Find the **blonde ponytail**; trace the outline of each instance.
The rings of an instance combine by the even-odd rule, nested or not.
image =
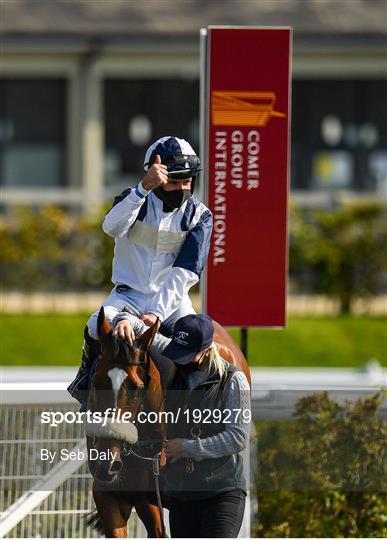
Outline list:
[[[219,353],[217,345],[214,342],[207,351],[206,355],[203,362],[203,370],[209,375],[214,374],[212,373],[218,372],[221,379],[222,378],[226,370],[225,364],[222,358]]]

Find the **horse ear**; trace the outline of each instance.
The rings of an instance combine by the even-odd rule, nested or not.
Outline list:
[[[142,348],[148,351],[152,344],[156,334],[158,331],[160,327],[160,322],[159,318],[157,318],[155,323],[142,334],[137,340],[137,344]]]
[[[102,306],[100,310],[98,315],[97,328],[98,336],[100,341],[102,342],[106,337],[108,333],[112,330],[111,326],[105,317],[104,307]]]

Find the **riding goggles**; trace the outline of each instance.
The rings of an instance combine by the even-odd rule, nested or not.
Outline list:
[[[169,178],[178,180],[190,178],[195,175],[201,170],[200,165],[200,159],[195,155],[174,155],[166,160],[164,163],[167,167],[168,175]]]

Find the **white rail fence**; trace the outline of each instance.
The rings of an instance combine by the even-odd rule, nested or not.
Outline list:
[[[78,411],[78,406],[64,390],[74,374],[74,369],[12,368],[3,370],[1,383],[2,401],[0,424],[2,428],[0,467],[1,488],[0,493],[0,536],[11,538],[86,538],[100,537],[99,533],[86,526],[85,515],[95,508],[91,493],[92,481],[87,464],[76,461],[61,462],[54,467],[40,459],[39,452],[42,447],[55,451],[65,449],[81,448],[83,444],[83,424],[62,423],[57,429],[56,437],[53,439],[49,426],[40,422],[41,411]],[[353,399],[373,394],[376,389],[386,386],[386,371],[374,363],[362,370],[338,369],[253,369],[252,409],[254,418],[285,418],[291,415],[295,402],[303,395],[320,390],[327,390],[333,393],[338,400]],[[249,498],[240,537],[249,537],[250,520],[255,521],[257,510],[257,502]],[[128,537],[145,537],[144,527],[134,512],[129,521]],[[250,451],[255,466],[257,450],[252,436]]]
[[[53,438],[46,426],[40,423],[40,415],[43,410],[61,411],[78,410],[78,405],[51,402],[51,404],[18,404],[3,404],[0,421],[2,428],[0,475],[1,484],[0,497],[1,518],[0,536],[11,538],[86,538],[100,537],[100,533],[87,526],[85,516],[95,508],[91,492],[92,480],[86,461],[72,460],[61,461],[53,468],[49,463],[40,461],[39,451],[42,447],[59,452],[63,448],[70,450],[84,450],[85,446],[81,425],[64,423],[59,427],[58,438]],[[143,525],[134,513],[129,522],[129,537],[144,537]]]
[[[101,534],[86,525],[86,516],[96,508],[92,496],[92,480],[86,461],[72,460],[60,461],[55,467],[40,459],[40,449],[45,448],[58,454],[64,449],[74,451],[84,451],[85,445],[82,424],[62,423],[58,426],[55,439],[47,424],[40,423],[40,418],[43,411],[63,412],[72,411],[76,412],[79,408],[63,391],[44,389],[45,383],[38,383],[39,392],[30,390],[34,383],[14,383],[0,385],[6,388],[0,414],[0,424],[2,428],[0,467],[0,537],[15,538],[98,538]],[[140,519],[132,512],[128,528],[128,538],[146,538],[146,531]],[[240,537],[249,537],[250,529],[250,499],[248,496]],[[249,468],[249,454],[246,448],[245,462],[247,475]],[[168,530],[168,511],[164,509],[164,519]]]

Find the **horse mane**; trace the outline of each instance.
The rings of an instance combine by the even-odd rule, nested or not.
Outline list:
[[[123,340],[117,336],[113,336],[110,332],[110,337],[113,350],[113,358],[114,362],[121,364],[125,366],[129,363],[130,357],[134,355],[136,351],[134,347]]]

